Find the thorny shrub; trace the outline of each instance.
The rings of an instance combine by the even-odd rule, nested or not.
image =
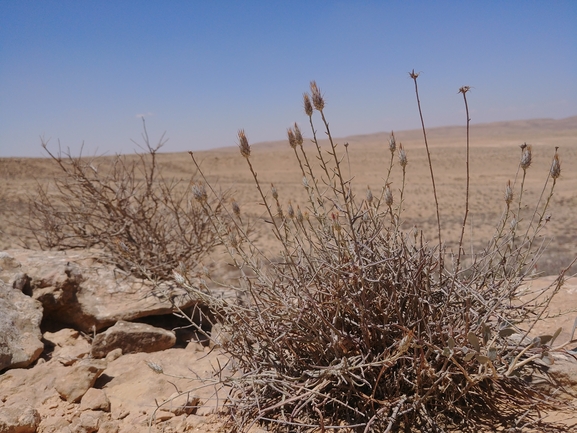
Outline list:
[[[157,281],[171,279],[173,269],[180,267],[194,268],[218,241],[208,222],[209,218],[192,195],[194,176],[186,182],[162,177],[156,153],[166,142],[161,138],[156,146],[152,146],[143,120],[145,151],[134,156],[118,155],[111,158],[98,158],[74,157],[69,153],[51,153],[44,139],[42,145],[60,170],[53,183],[47,187],[39,185],[35,195],[30,199],[28,227],[42,249],[101,248],[105,260],[123,270],[139,277]],[[219,215],[221,195],[214,202],[214,217]]]
[[[566,345],[555,342],[559,334],[529,338],[532,328],[546,311],[551,300],[564,284],[565,270],[547,289],[523,298],[536,256],[534,240],[542,227],[561,168],[556,148],[542,195],[530,220],[519,219],[525,178],[531,164],[532,147],[522,146],[518,175],[505,186],[504,213],[485,249],[465,261],[462,256],[463,235],[457,253],[448,252],[443,244],[433,169],[423,122],[423,130],[437,208],[438,230],[430,240],[424,233],[403,228],[403,201],[409,155],[392,134],[388,145],[389,168],[387,178],[378,193],[368,188],[363,196],[356,195],[342,168],[344,154],[332,137],[325,115],[324,98],[314,81],[304,99],[304,110],[310,121],[313,145],[312,155],[297,124],[288,130],[288,140],[300,167],[303,187],[308,197],[306,209],[283,201],[275,188],[265,191],[251,162],[251,148],[244,131],[239,131],[239,146],[264,206],[267,222],[281,246],[280,260],[261,250],[244,228],[238,207],[220,212],[208,198],[215,192],[208,182],[197,187],[196,196],[216,234],[228,250],[230,262],[241,274],[237,283],[221,282],[237,292],[242,302],[212,295],[204,274],[194,276],[175,271],[175,279],[193,295],[208,304],[221,323],[223,337],[217,341],[230,356],[237,374],[221,381],[228,388],[231,429],[247,432],[256,422],[276,431],[352,431],[357,432],[426,431],[437,432],[455,429],[462,431],[570,431],[567,427],[544,421],[541,410],[561,405],[551,388],[537,387],[531,379],[546,374],[556,352],[563,351]],[[331,145],[321,148],[313,118],[318,117]],[[461,91],[467,110],[467,167],[469,150],[468,86]],[[468,174],[463,229],[467,220],[469,193]],[[394,177],[400,186],[398,194],[390,187]],[[418,102],[417,74],[412,73]]]

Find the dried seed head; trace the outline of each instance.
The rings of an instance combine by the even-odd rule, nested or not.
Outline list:
[[[163,367],[159,364],[155,363],[151,361],[146,361],[146,363],[150,369],[152,369],[155,373],[159,374],[163,374]]]
[[[324,99],[315,81],[311,81],[310,86],[312,98],[312,102],[314,106],[318,111],[322,111],[324,108]]]
[[[303,137],[300,128],[299,128],[297,123],[295,121],[294,128],[294,134],[296,142],[297,145],[302,146],[303,142]]]
[[[303,186],[308,189],[310,186],[308,180],[306,176],[303,176],[302,181]]]
[[[277,206],[277,213],[278,217],[282,219],[283,217],[284,219],[284,213],[281,205],[279,203]]]
[[[507,205],[510,205],[513,199],[513,193],[511,185],[511,181],[509,180],[506,187],[505,192],[505,201]]]
[[[399,144],[399,162],[402,168],[404,169],[408,163],[408,159],[407,158],[406,153],[402,145],[403,144]]]
[[[230,232],[228,236],[230,245],[232,248],[237,249],[239,245],[238,239],[235,232]]]
[[[192,192],[194,197],[198,202],[203,203],[207,201],[207,193],[205,188],[203,184],[196,184],[192,186]]]
[[[297,145],[295,134],[292,128],[288,128],[287,131],[288,138],[291,148],[295,149]]]
[[[293,219],[295,217],[295,213],[291,202],[289,201],[287,209],[287,214],[289,218]]]
[[[242,129],[238,131],[239,142],[239,146],[241,154],[243,157],[248,158],[250,157],[250,146],[248,142],[248,140],[243,129]]]
[[[278,193],[276,187],[271,182],[271,187],[272,197],[276,200],[278,200]]]
[[[232,209],[233,212],[236,217],[240,218],[240,207],[238,203],[233,199],[231,203]]]
[[[299,206],[297,206],[296,216],[297,220],[298,223],[302,224],[304,219],[303,214]]]
[[[370,205],[373,201],[373,197],[374,198],[371,190],[369,186],[367,186],[366,199],[366,200]]]
[[[391,190],[388,184],[385,187],[384,193],[384,197],[385,203],[388,207],[391,207],[393,203],[393,195]]]
[[[415,80],[419,75],[419,73],[415,73],[414,68],[409,74],[411,78]]]
[[[392,154],[394,154],[396,150],[396,142],[394,134],[394,132],[391,132],[391,135],[389,139],[389,150],[390,150]]]
[[[458,93],[466,94],[470,89],[470,86],[464,86],[460,88]]]
[[[553,159],[550,170],[550,174],[553,179],[557,179],[560,176],[561,172],[560,162],[559,157],[557,152],[556,152]]]
[[[175,270],[173,270],[173,275],[175,280],[177,284],[182,285],[184,285],[186,282],[185,278],[178,272]]]
[[[313,113],[313,109],[310,97],[308,93],[304,93],[303,95],[304,109],[307,116],[311,117]]]
[[[532,149],[531,145],[528,145],[524,143],[522,146],[521,144],[522,152],[521,160],[520,164],[522,169],[525,170],[531,165],[532,159]]]

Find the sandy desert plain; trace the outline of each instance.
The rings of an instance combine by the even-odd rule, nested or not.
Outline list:
[[[545,249],[535,271],[543,276],[542,284],[547,282],[577,255],[577,116],[559,120],[539,119],[470,125],[471,165],[471,201],[465,239],[465,253],[480,251],[491,238],[500,219],[505,205],[504,192],[508,180],[514,181],[521,154],[520,144],[532,144],[533,162],[527,173],[523,202],[524,218],[529,219],[543,189],[554,153],[558,146],[562,169],[547,213],[552,216],[538,237]],[[28,204],[38,183],[45,186],[59,173],[50,158],[0,158],[0,251],[15,248],[38,248],[33,238],[21,224],[26,220]],[[428,129],[427,133],[438,191],[443,234],[450,250],[459,237],[464,212],[466,177],[466,127],[462,125]],[[436,240],[436,220],[429,168],[421,130],[395,131],[397,143],[402,143],[408,158],[405,198],[403,207],[404,227],[422,230],[426,239]],[[231,137],[231,146],[194,153],[211,185],[228,190],[240,205],[243,213],[257,220],[265,217],[250,172],[235,143],[236,137]],[[381,191],[391,156],[388,147],[389,131],[375,134],[351,136],[337,139],[346,170],[359,197],[364,197],[368,185],[375,194]],[[292,149],[285,141],[252,144],[251,161],[263,186],[275,183],[281,203],[305,205],[301,174]],[[552,304],[550,311],[567,313],[541,323],[541,330],[547,333],[563,325],[563,336],[568,336],[577,312],[577,285],[573,279]],[[188,153],[161,153],[159,159],[163,176],[188,180],[196,171]],[[274,251],[274,236],[265,224],[256,224],[254,236]],[[395,154],[391,188],[397,201],[401,182],[401,172]],[[311,133],[307,125],[300,125],[305,139],[305,148],[311,160],[315,160],[315,150],[310,141]],[[216,431],[217,427],[211,424],[200,431]],[[226,264],[217,260],[213,265],[217,268]],[[568,275],[577,273],[577,266],[573,266]],[[162,150],[170,152],[170,140]],[[519,178],[516,185],[515,198],[519,193]],[[323,131],[318,130],[319,137],[325,138]],[[106,156],[98,162],[106,165]],[[250,131],[246,131],[250,142]]]
[[[540,234],[546,248],[536,270],[543,275],[554,275],[577,254],[577,116],[559,120],[539,119],[471,125],[470,136],[470,206],[465,239],[466,253],[478,251],[490,240],[504,210],[504,192],[507,181],[514,182],[521,154],[520,144],[532,144],[533,162],[527,173],[523,201],[522,217],[530,219],[547,178],[555,148],[559,148],[561,171],[547,215],[552,216]],[[463,125],[428,129],[427,133],[437,188],[444,241],[451,247],[458,239],[464,214],[466,179],[466,130]],[[38,183],[46,186],[58,174],[56,166],[49,158],[0,158],[0,250],[23,246],[35,249],[33,237],[21,226],[27,215],[28,203]],[[403,209],[404,227],[422,230],[426,239],[436,240],[436,219],[429,167],[421,130],[395,131],[397,143],[402,143],[408,158],[405,195]],[[231,137],[231,146],[213,150],[194,152],[212,186],[226,190],[240,204],[243,212],[258,219],[264,215],[251,174],[235,143],[236,137]],[[390,132],[336,138],[345,164],[345,177],[350,177],[356,194],[363,199],[368,185],[375,195],[381,191],[390,161],[388,146]],[[267,188],[272,182],[278,191],[280,202],[285,206],[289,203],[304,205],[305,196],[300,169],[287,140],[253,144],[251,158],[261,184]],[[189,155],[184,153],[159,153],[159,160],[163,176],[187,181],[196,171]],[[401,173],[396,154],[390,181],[396,204],[401,184]],[[305,139],[305,147],[314,168],[316,151],[310,141],[311,133],[307,125],[301,125]],[[256,228],[260,242],[266,244],[274,240],[272,233],[260,224]],[[514,193],[514,201],[519,195],[520,173]],[[105,167],[107,156],[98,162]],[[324,131],[318,131],[319,138],[325,138]],[[161,151],[169,152],[169,142]],[[550,183],[544,195],[550,192]],[[51,152],[58,150],[49,145]]]

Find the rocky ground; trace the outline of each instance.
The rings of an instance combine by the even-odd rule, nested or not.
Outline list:
[[[226,389],[219,386],[219,380],[231,373],[226,356],[216,346],[189,329],[177,329],[185,324],[172,314],[173,307],[165,296],[169,295],[202,326],[201,307],[174,288],[167,286],[155,292],[149,284],[116,272],[111,267],[99,263],[92,252],[41,252],[26,250],[11,250],[0,253],[0,394],[0,433],[111,432],[206,432],[227,431],[225,424]],[[569,409],[550,416],[574,423],[577,410],[577,353],[567,351],[556,354],[554,369],[557,375],[559,389],[566,393]],[[563,326],[562,338],[570,338],[573,314],[564,314],[577,296],[577,284],[569,283],[563,289],[551,309],[552,317],[546,319],[533,331],[537,334],[552,333],[558,326]],[[552,283],[553,278],[543,278],[535,284],[542,286]],[[255,427],[252,432],[262,431]]]
[[[216,413],[223,408],[227,391],[218,387],[217,373],[227,374],[227,358],[212,344],[200,341],[192,330],[172,330],[183,325],[172,315],[173,307],[160,293],[154,294],[150,286],[142,282],[114,272],[111,268],[98,263],[90,252],[69,253],[11,250],[0,255],[0,433],[31,432],[149,432],[222,431],[224,415]],[[180,295],[180,308],[191,313],[196,306],[193,302]],[[175,293],[173,288],[165,288],[164,293]]]

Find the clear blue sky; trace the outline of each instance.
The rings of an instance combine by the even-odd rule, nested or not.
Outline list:
[[[285,138],[287,128],[293,122],[306,123],[302,108],[302,94],[314,78],[326,97],[326,113],[337,136],[419,127],[413,85],[407,73],[413,69],[421,72],[419,83],[426,124],[430,127],[465,123],[462,97],[456,93],[461,85],[473,86],[469,99],[473,123],[534,118],[562,118],[577,115],[577,1],[314,1],[99,1],[0,0],[0,156],[43,156],[39,136],[50,138],[54,149],[58,139],[75,154],[85,142],[85,154],[131,152],[137,147],[129,140],[141,138],[140,116],[144,115],[151,135],[155,140],[165,131],[169,140],[163,151],[195,150],[234,145],[238,128],[244,128],[251,143]]]

